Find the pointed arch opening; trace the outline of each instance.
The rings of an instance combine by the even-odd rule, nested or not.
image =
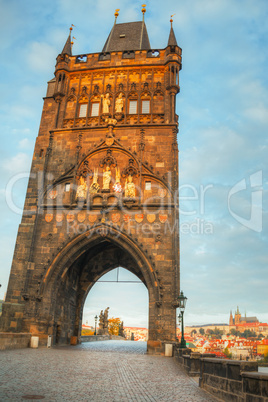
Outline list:
[[[90,289],[87,295],[83,306],[82,329],[81,335],[89,335],[100,334],[102,330],[99,325],[99,320],[100,312],[109,306],[109,319],[119,319],[123,326],[125,339],[131,339],[142,341],[147,341],[148,337],[149,294],[147,289],[143,282],[136,275],[132,273],[126,268],[120,266],[103,275]],[[117,326],[109,328],[109,335],[122,336],[122,333],[119,333]],[[95,316],[96,318],[96,327],[95,324]]]

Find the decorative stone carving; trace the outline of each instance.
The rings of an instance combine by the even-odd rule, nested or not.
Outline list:
[[[122,177],[124,178],[130,175],[133,176],[138,176],[139,174],[138,170],[137,169],[134,165],[134,159],[130,157],[128,166],[122,171]]]
[[[107,307],[104,312],[104,323],[103,325],[104,335],[108,335],[108,313],[109,307]]]
[[[105,170],[103,170],[103,186],[102,190],[104,190],[104,192],[109,191],[110,184],[111,180],[111,171],[109,165],[107,165]]]
[[[90,190],[89,190],[91,194],[99,193],[98,192],[100,188],[100,185],[98,183],[98,169],[94,169],[94,174],[93,181],[90,187]]]
[[[98,333],[99,335],[103,335],[104,321],[104,317],[103,310],[101,310],[99,317],[99,326]]]
[[[116,176],[115,185],[114,183],[113,188],[114,192],[119,193],[121,193],[122,189],[121,182],[120,184],[121,178],[120,169],[118,168],[116,168]]]
[[[115,158],[113,157],[111,149],[108,149],[107,152],[106,156],[103,158],[101,160],[99,164],[100,167],[102,168],[106,165],[110,166],[115,167],[117,166],[117,162]]]
[[[100,96],[103,98],[103,114],[109,114],[110,101],[109,96],[110,96],[109,93],[106,93],[105,96],[103,95]]]
[[[133,179],[131,175],[130,174],[126,180],[125,185],[125,197],[130,198],[135,198],[136,192],[135,184],[133,183]]]
[[[123,94],[121,93],[120,92],[116,100],[115,105],[115,113],[122,113],[124,105],[124,99],[122,97]]]
[[[77,189],[76,196],[76,198],[77,200],[82,199],[86,199],[87,189],[87,185],[85,180],[83,176],[81,176],[80,179],[80,184]]]

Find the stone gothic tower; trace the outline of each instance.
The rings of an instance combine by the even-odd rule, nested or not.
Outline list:
[[[102,275],[119,266],[126,268],[140,279],[149,291],[149,331],[148,352],[155,353],[163,350],[165,342],[176,341],[176,308],[180,288],[178,210],[178,147],[177,143],[178,119],[175,110],[175,99],[179,89],[179,72],[181,68],[181,50],[177,44],[172,25],[166,47],[162,49],[151,49],[145,21],[114,24],[101,53],[72,55],[71,32],[61,53],[57,58],[55,78],[48,82],[39,131],[36,141],[22,220],[18,232],[8,289],[1,319],[1,330],[5,332],[26,332],[40,337],[40,344],[46,344],[48,335],[53,335],[53,343],[69,344],[71,337],[80,338],[81,320],[84,302],[90,289]]]

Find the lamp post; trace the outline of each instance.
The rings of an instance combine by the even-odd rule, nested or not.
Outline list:
[[[181,342],[180,347],[182,348],[186,348],[186,342],[184,338],[184,329],[183,316],[186,305],[187,297],[185,296],[184,295],[182,290],[180,294],[178,297],[179,305],[181,320]]]
[[[181,312],[178,316],[178,323],[180,326],[181,322],[181,317],[182,319]],[[179,336],[178,339],[179,341]]]
[[[97,335],[96,331],[97,323],[98,316],[96,314],[95,319],[95,330],[94,335]]]

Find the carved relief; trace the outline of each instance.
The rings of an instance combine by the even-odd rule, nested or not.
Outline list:
[[[83,176],[81,176],[80,179],[80,183],[77,189],[76,196],[76,200],[82,200],[86,199],[87,191],[87,184]]]
[[[125,185],[125,197],[130,198],[135,198],[136,194],[136,190],[135,185],[133,182],[133,179],[131,175],[129,175],[126,180]]]
[[[102,113],[105,114],[109,114],[110,102],[111,104],[110,98],[110,94],[108,93],[104,94],[106,95],[101,95],[102,100],[103,98]]]

